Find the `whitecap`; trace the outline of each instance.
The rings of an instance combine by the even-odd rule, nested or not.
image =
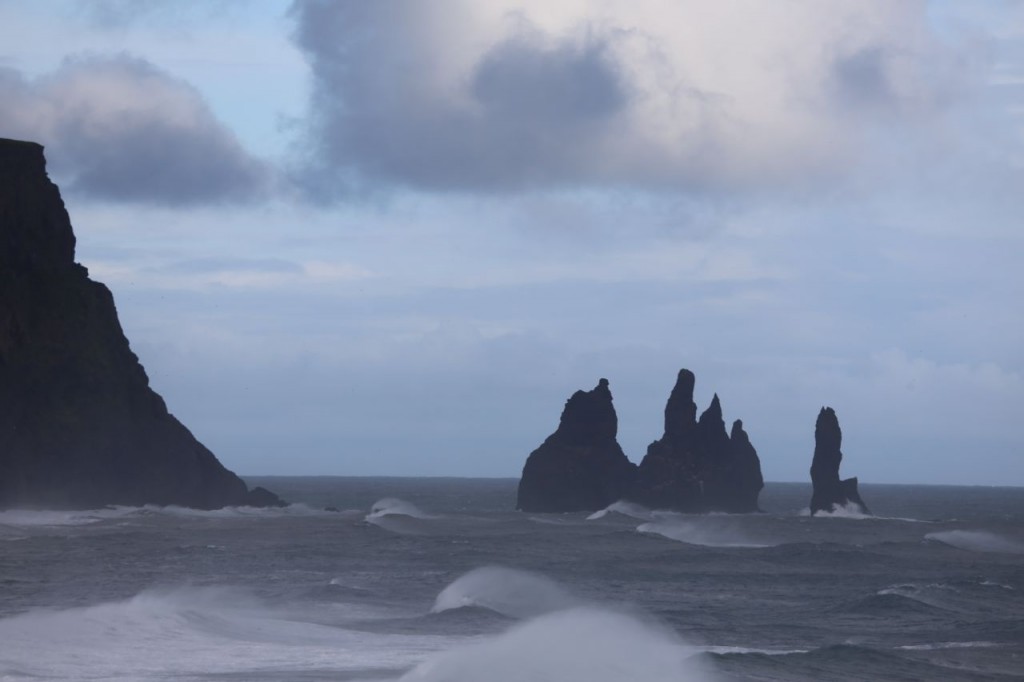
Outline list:
[[[700,648],[707,653],[720,654],[756,654],[772,656],[779,656],[808,653],[812,650],[806,649],[772,649],[756,648],[733,646],[705,646]]]
[[[735,548],[765,548],[773,545],[753,541],[743,533],[731,528],[712,526],[696,521],[672,521],[661,520],[642,524],[636,528],[638,532],[659,535],[669,539],[688,544],[712,547]]]
[[[390,497],[386,497],[379,500],[373,504],[369,513],[366,518],[368,520],[380,518],[387,516],[398,515],[421,519],[433,518],[426,514],[413,504],[402,499]]]
[[[1024,543],[1020,542],[986,531],[951,530],[925,534],[925,539],[942,543],[956,548],[970,551],[1000,553],[1024,554]]]
[[[642,520],[648,520],[652,518],[652,512],[641,505],[623,500],[620,500],[599,511],[593,513],[587,517],[587,520],[597,520],[602,518],[613,512],[626,516]]]
[[[575,608],[544,615],[516,626],[496,637],[457,648],[426,660],[401,678],[402,682],[548,682],[568,680],[583,682],[677,682],[684,680],[695,682],[711,679],[710,674],[693,656],[698,652],[679,640],[675,634],[626,614],[593,608]]]
[[[996,642],[978,641],[969,641],[967,642],[944,642],[924,644],[896,646],[895,649],[904,650],[926,651],[935,650],[951,649],[974,648],[992,648],[1002,646]]]
[[[66,511],[68,510],[39,510],[13,509],[0,511],[0,525],[19,527],[75,526],[94,524],[104,520],[123,516],[137,512],[138,508],[128,507],[111,507],[99,509]]]
[[[578,605],[582,602],[554,581],[542,575],[526,571],[496,566],[475,569],[459,577],[439,593],[431,610],[434,613],[470,606],[482,607],[510,617],[521,618],[533,616]]]
[[[449,636],[369,633],[344,626],[344,621],[331,620],[331,611],[309,613],[308,607],[288,610],[272,607],[243,591],[217,587],[148,590],[128,599],[60,610],[39,609],[0,619],[0,641],[4,642],[0,677],[13,670],[33,679],[81,679],[84,673],[91,679],[192,679],[224,676],[233,679],[251,679],[252,670],[275,670],[286,680],[314,666],[321,671],[335,671],[338,678],[351,679],[353,671],[390,671],[396,677],[432,653],[449,649],[462,639]]]

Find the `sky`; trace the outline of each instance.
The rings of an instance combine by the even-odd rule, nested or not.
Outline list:
[[[0,0],[0,135],[44,143],[51,178],[60,185],[78,240],[77,259],[113,291],[124,331],[170,409],[230,468],[243,475],[518,476],[527,455],[555,430],[565,399],[608,378],[619,419],[619,442],[635,463],[662,433],[664,405],[680,367],[694,371],[699,411],[718,393],[727,422],[742,418],[769,481],[806,481],[819,407],[835,407],[844,433],[842,474],[875,483],[1024,485],[1024,273],[1024,1],[887,0],[551,0],[321,1]]]

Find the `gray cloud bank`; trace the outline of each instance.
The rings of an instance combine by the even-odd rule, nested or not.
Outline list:
[[[886,130],[885,146],[897,135],[920,137],[919,127],[941,120],[980,76],[983,52],[970,42],[940,39],[930,27],[925,4],[852,1],[780,3],[736,1],[724,3],[677,2],[626,4],[587,3],[571,8],[526,0],[477,3],[454,0],[426,3],[297,0],[291,9],[297,25],[295,39],[311,64],[314,84],[307,143],[310,165],[304,180],[322,189],[392,185],[434,190],[509,191],[538,187],[616,186],[674,190],[754,188],[800,182],[840,172],[871,154],[877,130]]]
[[[112,57],[91,56],[66,60],[56,72],[30,80],[15,70],[0,68],[0,135],[39,141],[46,146],[51,171],[67,191],[105,200],[179,206],[252,200],[268,185],[269,173],[263,163],[248,154],[233,134],[217,120],[199,93],[192,87],[141,59],[119,54]]]

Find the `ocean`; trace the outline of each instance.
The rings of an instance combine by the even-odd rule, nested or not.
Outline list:
[[[516,480],[299,477],[247,478],[295,503],[281,510],[232,509],[204,512],[179,508],[115,508],[87,511],[0,511],[0,680],[332,681],[399,680],[406,682],[681,682],[875,680],[1024,680],[1024,488],[860,485],[874,517],[842,512],[826,517],[808,517],[809,484],[768,483],[761,495],[763,514],[698,516],[655,512],[622,502],[595,514],[529,514],[514,511]]]

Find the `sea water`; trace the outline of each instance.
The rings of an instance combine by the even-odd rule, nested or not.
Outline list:
[[[809,485],[768,483],[760,498],[764,514],[694,516],[652,510],[621,502],[594,514],[533,514],[514,511],[514,479],[262,478],[247,481],[274,490],[295,504],[281,510],[229,509],[207,512],[176,508],[114,508],[74,512],[0,511],[0,680],[400,680],[410,682],[700,682],[744,680],[1024,680],[1024,489],[861,485],[874,517],[843,510],[828,516],[808,516]]]

